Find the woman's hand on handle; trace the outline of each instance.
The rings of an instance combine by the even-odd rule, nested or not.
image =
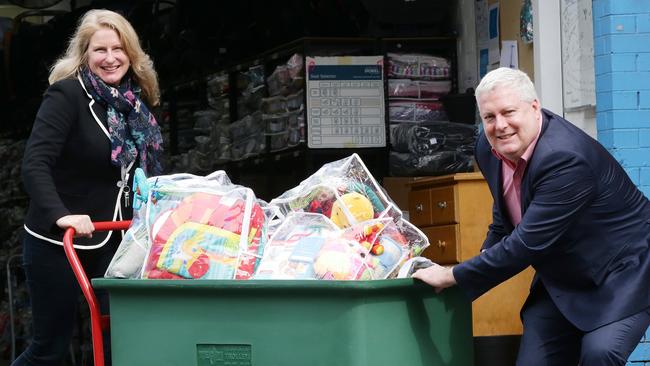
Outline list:
[[[95,229],[93,223],[88,215],[68,215],[60,218],[56,221],[58,227],[65,230],[69,228],[75,228],[75,237],[86,237],[91,238],[92,234]]]

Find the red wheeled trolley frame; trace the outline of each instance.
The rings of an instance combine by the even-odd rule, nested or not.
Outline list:
[[[72,228],[68,228],[65,233],[63,239],[63,244],[66,255],[90,309],[91,325],[91,332],[93,344],[94,366],[104,366],[103,330],[106,330],[110,328],[109,316],[101,314],[100,308],[94,291],[73,245],[73,238],[76,231]],[[112,221],[110,222],[94,222],[93,224],[96,231],[126,230],[130,225],[131,221]]]

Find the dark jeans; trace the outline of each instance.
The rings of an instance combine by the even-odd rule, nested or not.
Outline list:
[[[31,302],[33,339],[28,348],[13,362],[12,366],[32,365],[38,366],[61,365],[68,354],[79,303],[80,288],[65,254],[62,246],[44,241],[26,233],[23,245],[23,264]],[[119,235],[114,234],[112,240],[101,248],[90,250],[77,250],[78,255],[89,278],[103,277],[106,269],[111,260],[119,241]],[[107,294],[96,293],[102,307],[102,313],[106,313],[108,309]],[[106,354],[110,355],[110,350],[106,350]]]
[[[625,365],[628,357],[638,344],[650,323],[650,308],[641,311],[626,318],[603,326],[588,332],[582,332],[570,323],[560,312],[551,299],[543,285],[538,283],[533,290],[522,311],[522,317],[524,329],[520,347],[517,365],[526,366],[557,365],[604,366]]]

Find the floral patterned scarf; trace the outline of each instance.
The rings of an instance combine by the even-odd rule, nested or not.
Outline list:
[[[99,77],[90,71],[86,66],[80,70],[80,75],[87,90],[95,101],[107,109],[108,127],[111,140],[111,161],[115,166],[126,167],[139,156],[139,165],[148,176],[158,175],[162,173],[160,158],[162,151],[162,138],[160,130],[155,118],[139,97],[140,89],[128,76],[124,78],[118,87],[109,86]]]

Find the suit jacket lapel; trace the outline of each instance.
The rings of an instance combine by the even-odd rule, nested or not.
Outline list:
[[[93,103],[92,108],[99,121],[104,125],[104,127],[108,128],[107,121],[107,113],[106,109],[102,107],[99,103]]]
[[[94,119],[98,126],[103,132],[106,137],[110,140],[110,136],[108,131],[107,114],[107,110],[94,101],[92,97],[88,92],[81,78],[81,76],[77,75],[77,79],[89,100],[88,106]]]
[[[502,162],[494,156],[491,150],[486,153],[489,154],[489,162],[491,166],[487,171],[496,173],[486,177],[488,184],[491,188],[492,192],[497,192],[494,196],[496,208],[500,214],[502,219],[502,224],[504,225],[504,229],[511,233],[514,227],[510,221],[503,196],[502,173]]]
[[[514,230],[514,226],[510,219],[510,216],[507,211],[507,205],[505,204],[503,188],[503,172],[502,161],[495,158],[497,161],[497,180],[496,185],[498,192],[498,204],[497,208],[499,209],[504,227],[508,232],[512,232]]]
[[[549,123],[549,119],[547,115],[542,108],[542,126],[535,150],[532,155],[526,167],[522,180],[520,190],[520,196],[521,212],[522,218],[530,203],[531,199],[531,171],[535,171],[536,153],[539,149],[540,144],[542,144],[544,139],[544,135],[548,127]]]

